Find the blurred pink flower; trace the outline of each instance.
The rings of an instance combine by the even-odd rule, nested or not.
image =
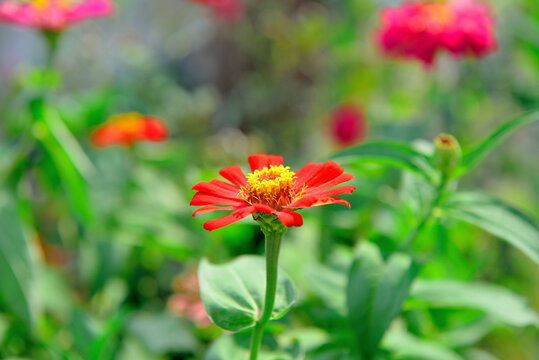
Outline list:
[[[199,3],[205,5],[211,9],[218,17],[226,21],[230,21],[232,22],[240,20],[243,16],[244,12],[244,6],[241,0],[190,0],[193,2]]]
[[[336,108],[332,113],[330,119],[330,132],[335,142],[342,146],[348,146],[359,142],[364,139],[367,133],[367,126],[364,114],[360,107],[352,103],[343,103]]]
[[[176,277],[173,282],[173,287],[175,294],[170,297],[168,301],[168,308],[172,311],[188,318],[201,327],[205,327],[210,326],[211,322],[207,315],[202,301],[200,295],[198,281],[198,277],[196,271],[192,271]]]
[[[30,1],[8,0],[0,3],[0,22],[10,23],[37,28],[43,30],[57,32],[61,31],[73,24],[83,21],[90,18],[105,16],[111,14],[114,9],[114,4],[108,0],[36,0]]]
[[[459,0],[431,1],[421,2],[407,2],[396,8],[387,8],[381,11],[382,24],[377,33],[377,39],[380,46],[388,55],[420,59],[425,65],[431,66],[437,53],[444,49],[449,51],[456,56],[470,55],[479,57],[495,50],[497,46],[494,31],[494,22],[490,14],[489,8],[479,0]]]
[[[471,54],[476,57],[480,57],[497,49],[497,42],[494,32],[495,24],[486,5],[477,1],[469,0],[456,0],[452,2],[452,9],[455,17],[453,22],[444,33],[444,44],[447,49],[455,55],[459,56],[469,54]]]

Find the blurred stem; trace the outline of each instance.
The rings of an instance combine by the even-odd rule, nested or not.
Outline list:
[[[49,70],[53,68],[55,56],[57,52],[61,32],[55,31],[43,31],[42,33],[47,43],[48,49],[46,66]]]
[[[426,213],[415,228],[411,232],[408,236],[406,241],[400,246],[400,251],[407,251],[416,238],[419,236],[430,220],[433,215],[434,209],[438,207],[446,188],[448,181],[448,176],[442,175],[440,182],[436,189],[436,193]]]
[[[269,229],[262,226],[262,230],[265,234],[266,246],[266,284],[265,301],[262,315],[254,327],[251,339],[250,360],[256,360],[262,340],[264,329],[271,317],[273,310],[275,299],[278,275],[278,260],[281,240],[286,229]],[[281,223],[280,227],[285,227]]]
[[[319,254],[319,259],[322,264],[326,264],[329,256],[332,250],[333,245],[329,230],[330,228],[327,223],[327,221],[331,215],[329,209],[326,207],[321,207],[322,216],[319,222],[320,224]]]

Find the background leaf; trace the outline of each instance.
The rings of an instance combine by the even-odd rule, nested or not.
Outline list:
[[[147,313],[140,312],[132,316],[129,320],[128,328],[136,337],[142,341],[148,350],[155,354],[160,354],[168,352],[176,352],[185,353],[194,352],[197,346],[197,341],[191,330],[191,326],[186,320],[165,312],[157,314]]]
[[[539,225],[535,219],[521,211],[502,201],[480,193],[468,192],[454,193],[444,202],[444,207],[447,211],[448,216],[473,224],[498,237],[508,242],[522,251],[539,265]]]
[[[401,330],[391,330],[388,333],[384,341],[384,347],[392,351],[391,359],[400,360],[464,360],[458,354],[438,343],[416,337]]]
[[[377,353],[380,341],[394,318],[400,313],[402,305],[407,297],[409,289],[416,272],[410,257],[399,253],[392,255],[385,265],[377,247],[368,243],[363,243],[358,251],[358,255],[351,268],[349,282],[347,289],[347,302],[350,320],[354,328],[361,353],[368,359]]]
[[[92,210],[89,199],[87,185],[85,177],[93,172],[93,166],[78,143],[73,137],[69,131],[62,122],[57,113],[52,109],[47,108],[42,100],[36,100],[33,104],[32,108],[35,121],[34,125],[36,136],[44,147],[54,163],[56,172],[63,185],[65,194],[74,212],[82,222],[88,223],[92,218]]]
[[[473,149],[463,155],[462,164],[457,171],[460,175],[467,173],[485,157],[497,146],[505,139],[514,132],[522,127],[530,124],[539,120],[539,111],[535,111],[524,114],[502,124],[491,134]]]
[[[265,284],[266,274],[264,257],[255,256],[241,256],[226,264],[220,265],[212,265],[207,260],[202,261],[199,270],[199,279],[201,296],[208,315],[215,324],[226,330],[233,331],[238,331],[255,325],[262,312],[265,293]],[[296,298],[295,290],[289,278],[283,271],[279,271],[276,296],[272,319],[282,318],[294,303]]]
[[[30,291],[32,283],[32,263],[26,238],[19,220],[17,210],[14,199],[9,195],[0,191],[0,274],[1,278],[0,283],[0,298],[8,311],[22,321],[28,331],[31,331],[33,319],[32,312],[30,308]]]
[[[372,163],[393,166],[403,169],[412,171],[426,177],[428,179],[432,178],[434,171],[427,156],[416,150],[408,144],[395,141],[385,140],[377,140],[361,144],[344,150],[332,156],[332,159],[336,159],[353,163]]]
[[[527,305],[525,299],[507,289],[495,285],[480,283],[470,283],[454,280],[420,280],[415,283],[411,291],[411,300],[417,300],[431,307],[437,307],[452,308],[459,307],[477,309],[484,312],[494,319],[505,323],[514,326],[522,327],[530,325],[539,326],[539,315]]]

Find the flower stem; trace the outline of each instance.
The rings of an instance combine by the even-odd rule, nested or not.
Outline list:
[[[431,203],[428,210],[424,216],[417,225],[411,232],[408,236],[406,241],[400,246],[400,250],[407,251],[413,242],[419,235],[433,216],[434,209],[439,205],[447,185],[448,179],[446,175],[442,175],[440,182],[436,189],[436,193],[434,198]]]
[[[59,39],[61,35],[61,32],[51,31],[43,31],[42,33],[44,37],[47,44],[47,58],[46,65],[47,69],[51,70],[53,68],[55,56],[57,52]]]
[[[256,360],[262,340],[264,329],[271,317],[275,300],[278,275],[278,260],[281,240],[286,230],[273,228],[273,229],[261,227],[265,235],[266,241],[266,285],[265,300],[262,314],[254,327],[251,340],[250,360]]]

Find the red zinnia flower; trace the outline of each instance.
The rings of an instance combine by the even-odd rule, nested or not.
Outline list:
[[[354,180],[352,175],[344,173],[344,169],[331,160],[323,163],[309,163],[296,172],[290,171],[290,167],[283,166],[283,157],[274,155],[252,154],[248,158],[252,172],[245,176],[240,167],[235,165],[222,169],[219,173],[231,183],[216,179],[196,184],[192,189],[198,191],[191,201],[190,205],[209,205],[196,210],[193,214],[218,210],[234,210],[231,214],[205,223],[204,228],[210,231],[223,227],[255,213],[275,214],[286,227],[301,226],[303,222],[302,216],[293,210],[309,207],[335,203],[350,206],[347,201],[332,196],[354,192],[355,187],[349,185],[334,187],[346,181]]]
[[[478,58],[496,49],[497,44],[494,33],[494,22],[486,5],[476,0],[449,0],[445,1],[407,2],[396,8],[388,8],[381,11],[382,23],[381,27],[377,32],[379,45],[387,54],[409,58],[415,58],[421,60],[428,66],[432,64],[437,53],[442,50],[447,50],[458,56],[470,54]]]
[[[125,114],[115,115],[110,118],[93,132],[90,139],[95,146],[104,147],[115,145],[131,146],[134,143],[140,141],[148,141],[159,142],[168,139],[168,131],[164,122],[158,118],[144,115],[137,113],[127,113]]]
[[[239,0],[191,0],[194,2],[200,3],[206,5],[213,11],[215,15],[222,19],[226,21],[235,21],[239,20],[243,16],[244,10],[243,3]]]
[[[61,31],[72,24],[80,22],[89,18],[105,16],[111,14],[114,8],[114,4],[108,0],[82,0],[77,1],[71,0],[39,0],[25,1],[9,0],[0,3],[0,22],[6,22],[33,27],[48,31]]]
[[[342,146],[346,146],[351,145],[360,141],[366,136],[367,128],[365,118],[361,108],[354,104],[350,103],[340,105],[332,112],[330,122],[330,132],[335,142]]]

